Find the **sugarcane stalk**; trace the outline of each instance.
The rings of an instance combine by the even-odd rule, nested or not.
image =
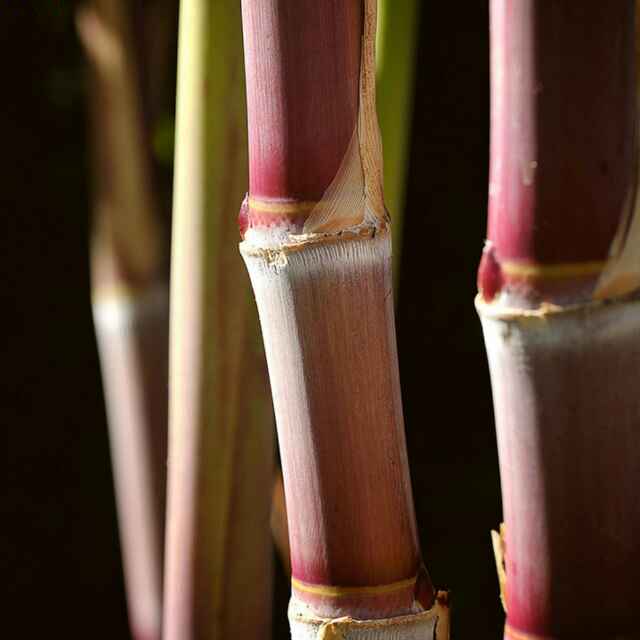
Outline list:
[[[638,223],[633,2],[550,2],[491,0],[491,149],[488,238],[479,269],[477,306],[482,322],[493,390],[505,524],[504,537],[506,622],[504,638],[636,637],[640,614],[640,545],[640,504],[636,496],[640,480],[640,398],[637,392],[637,373],[640,368],[640,238],[631,232]]]
[[[95,0],[78,13],[78,29],[90,63],[91,132],[93,157],[94,219],[91,247],[92,306],[104,386],[130,624],[133,636],[139,640],[160,639],[162,591],[162,557],[165,483],[168,313],[168,286],[163,270],[162,228],[153,195],[150,162],[150,146],[143,119],[137,59],[132,42],[133,36],[127,7],[117,0]]]
[[[430,633],[445,638],[449,630],[445,594],[436,595],[420,556],[407,459],[396,351],[391,274],[391,231],[382,196],[381,147],[375,109],[374,43],[376,27],[376,2],[242,0],[249,135],[249,192],[241,207],[242,255],[248,268],[258,308],[269,369],[283,470],[291,551],[292,589],[289,617],[293,637],[408,638]]]
[[[169,640],[216,638],[260,638],[269,637],[271,602],[271,543],[269,527],[273,456],[272,434],[265,366],[250,339],[255,335],[249,288],[234,242],[238,230],[228,213],[242,196],[246,183],[247,157],[240,14],[240,6],[233,1],[183,0],[180,11],[172,269],[172,294],[170,346],[169,463],[164,618],[163,637]]]

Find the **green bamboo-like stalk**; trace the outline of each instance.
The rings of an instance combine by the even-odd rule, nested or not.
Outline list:
[[[95,0],[78,13],[78,29],[90,63],[91,132],[93,163],[94,219],[91,246],[92,304],[104,387],[130,624],[133,636],[138,640],[159,640],[161,623],[166,434],[168,315],[168,285],[163,270],[162,226],[159,221],[152,185],[150,159],[150,143],[144,123],[139,59],[134,44],[132,23],[127,5],[119,0]]]
[[[234,217],[247,184],[246,126],[239,3],[228,0],[183,0],[180,13],[172,266],[172,292],[170,358],[170,428],[164,624],[164,637],[168,640],[267,637],[270,625],[271,559],[269,516],[272,475],[272,437],[265,368],[252,340],[256,335],[249,303],[248,283],[237,250],[237,229]]]
[[[394,283],[397,287],[399,273],[407,175],[410,147],[410,138],[414,89],[415,67],[420,9],[419,0],[379,0],[379,19],[376,52],[377,82],[377,108],[384,149],[384,179],[385,201],[392,218]]]

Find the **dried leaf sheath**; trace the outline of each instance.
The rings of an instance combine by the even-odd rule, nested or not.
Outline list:
[[[273,457],[271,415],[263,412],[269,398],[265,374],[250,338],[254,335],[248,284],[236,249],[237,228],[231,214],[246,185],[246,137],[239,7],[235,1],[185,0],[181,4],[180,24],[172,270],[169,475],[166,553],[164,637],[168,640],[238,637],[265,638],[270,627],[271,591],[271,551],[269,515]]]

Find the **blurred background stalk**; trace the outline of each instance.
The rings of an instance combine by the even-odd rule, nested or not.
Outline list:
[[[148,127],[145,123],[139,53],[134,45],[134,24],[126,3],[115,0],[95,0],[77,12],[77,27],[90,64],[90,96],[94,217],[91,244],[92,305],[104,387],[130,624],[133,635],[138,640],[160,639],[167,410],[168,284],[165,271],[164,231],[154,195]]]
[[[420,15],[419,0],[378,0],[378,27],[376,47],[377,108],[384,149],[384,187],[385,201],[392,220],[394,286],[399,280],[404,211],[413,113],[415,66]]]
[[[250,301],[248,282],[238,252],[237,212],[245,192],[247,181],[246,121],[239,3],[228,0],[183,0],[180,9],[172,267],[172,298],[170,352],[170,424],[164,632],[166,640],[268,637],[270,628],[272,551],[269,526],[273,470],[273,451],[271,414],[264,358],[258,346],[255,312]]]

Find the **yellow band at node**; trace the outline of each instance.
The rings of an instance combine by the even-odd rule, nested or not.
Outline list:
[[[312,201],[285,201],[265,200],[257,199],[253,197],[248,197],[248,204],[250,209],[264,213],[278,215],[286,215],[290,216],[299,215],[306,215],[315,207],[317,203]]]
[[[323,585],[307,583],[294,578],[291,579],[292,586],[298,591],[328,597],[365,596],[373,596],[391,593],[415,586],[417,578],[413,577],[408,579],[384,585],[357,587],[344,587],[329,585]]]
[[[547,640],[547,637],[529,633],[515,630],[507,624],[505,624],[505,636],[513,639],[514,640]]]
[[[590,261],[571,263],[565,263],[545,264],[505,261],[500,263],[500,267],[506,275],[514,277],[548,279],[560,279],[591,276],[600,274],[606,265],[606,261]]]

